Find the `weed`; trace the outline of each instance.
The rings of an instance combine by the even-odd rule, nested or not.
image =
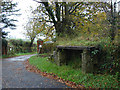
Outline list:
[[[40,57],[34,56],[29,59],[30,64],[34,65],[35,66],[43,72],[52,73],[53,73],[62,78],[66,80],[72,81],[78,84],[82,84],[83,85],[87,88],[91,87],[96,88],[120,88],[118,84],[118,79],[117,81],[116,76],[118,76],[118,74],[114,75],[100,74],[83,74],[81,70],[82,69],[75,70],[77,69],[73,69],[70,65],[66,66],[65,65],[61,66],[57,66],[57,65],[52,63],[49,61],[47,61],[47,58],[49,57]]]

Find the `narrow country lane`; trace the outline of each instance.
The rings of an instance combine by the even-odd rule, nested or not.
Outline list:
[[[2,88],[69,88],[69,87],[62,83],[58,82],[55,80],[44,77],[39,74],[37,74],[32,72],[28,72],[26,69],[24,64],[22,63],[26,60],[32,56],[34,55],[24,55],[26,56],[21,56],[15,57],[4,59],[2,61]]]

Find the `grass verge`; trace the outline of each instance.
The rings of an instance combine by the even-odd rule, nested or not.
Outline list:
[[[11,55],[2,55],[2,58],[5,58],[17,56],[27,55],[34,54],[38,54],[35,52],[31,52],[29,53],[19,53]]]
[[[29,62],[30,64],[35,66],[40,70],[43,72],[49,73],[53,73],[57,75],[57,76],[66,80],[68,80],[74,82],[78,84],[82,84],[83,85],[87,88],[120,88],[118,84],[117,78],[116,75],[108,75],[104,74],[104,75],[99,74],[93,75],[95,74],[83,74],[81,71],[81,69],[77,69],[77,70],[72,68],[72,67],[68,65],[69,66],[57,66],[56,64],[52,63],[49,61],[47,61],[47,57],[42,57],[32,56],[29,60]]]

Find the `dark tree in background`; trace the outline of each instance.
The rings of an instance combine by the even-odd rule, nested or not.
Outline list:
[[[37,2],[41,5],[37,8],[39,14],[45,16],[39,19],[40,18],[37,18],[40,22],[45,21],[51,23],[52,23],[55,28],[56,32],[56,36],[61,36],[62,34],[63,38],[66,34],[70,36],[71,35],[77,36],[76,35],[75,31],[76,32],[78,32],[74,29],[77,27],[75,23],[76,23],[75,19],[80,19],[82,20],[76,22],[79,23],[82,25],[84,25],[84,21],[88,22],[92,22],[93,24],[92,20],[93,21],[92,17],[96,15],[98,11],[99,12],[103,12],[105,9],[110,12],[110,4],[109,4],[105,2],[67,2],[69,3],[65,2],[52,2],[52,4],[51,4],[48,2],[42,2],[42,0],[41,1],[37,0],[32,0]],[[47,18],[44,17],[47,16]]]
[[[120,23],[120,14],[119,16],[120,10],[116,10],[119,9],[119,5],[120,1],[118,2],[113,2],[113,0],[111,0],[110,4],[108,3],[104,3],[106,4],[102,5],[105,12],[107,16],[107,20],[109,21],[109,25],[111,26],[110,33],[110,37],[112,42],[114,40],[117,33],[118,28],[119,30],[120,25],[119,21]],[[109,9],[104,6],[107,6],[108,5],[110,8]],[[118,8],[117,6],[118,4]]]
[[[17,15],[19,15],[15,13],[19,11],[20,10],[16,10],[15,8],[17,4],[18,3],[14,3],[11,1],[5,0],[1,0],[3,1],[0,1],[0,12],[1,10],[0,15],[0,25],[1,23],[0,27],[0,31],[2,34],[2,38],[6,38],[4,37],[8,34],[4,31],[3,32],[4,29],[9,27],[11,29],[15,29],[16,25],[15,26],[15,21],[18,21],[16,20],[11,18],[10,16]]]
[[[3,49],[2,54],[7,54],[7,40],[4,38],[7,36],[7,32],[2,30],[4,30],[4,29],[9,27],[11,29],[15,29],[16,25],[15,26],[15,21],[18,21],[13,19],[9,16],[17,15],[19,15],[15,13],[19,11],[20,10],[16,10],[15,8],[17,4],[18,3],[13,3],[13,2],[9,0],[10,1],[6,0],[2,0],[1,2],[0,0],[0,44]]]

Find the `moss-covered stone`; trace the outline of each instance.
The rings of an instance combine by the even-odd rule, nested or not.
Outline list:
[[[76,66],[73,67],[77,68],[75,67],[79,68],[77,67],[81,68],[82,67],[83,74],[84,73],[93,73],[94,69],[94,64],[97,64],[97,56],[93,55],[92,52],[94,50],[88,49],[83,49],[83,47],[81,48],[84,50],[80,50],[74,49],[76,50],[70,49],[59,49],[56,51],[54,51],[50,58],[50,60],[60,66],[61,65],[65,65],[70,64],[68,63],[72,61],[72,64],[71,65],[74,63]]]

